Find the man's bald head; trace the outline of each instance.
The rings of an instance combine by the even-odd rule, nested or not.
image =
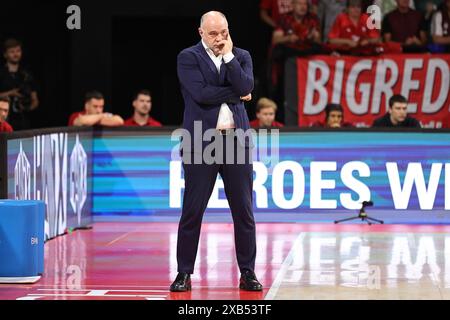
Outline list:
[[[209,11],[202,15],[200,22],[200,28],[202,28],[203,27],[205,22],[209,22],[209,20],[225,20],[226,24],[228,25],[227,19],[226,18],[224,14],[218,11]]]

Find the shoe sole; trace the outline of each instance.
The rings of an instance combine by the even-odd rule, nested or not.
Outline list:
[[[191,291],[191,286],[189,286],[185,289],[187,290],[180,290],[174,289],[170,289],[170,292],[184,292]]]
[[[256,292],[259,291],[263,291],[263,288],[259,289],[251,289],[245,288],[245,286],[241,284],[240,284],[239,288],[246,291],[252,291]]]

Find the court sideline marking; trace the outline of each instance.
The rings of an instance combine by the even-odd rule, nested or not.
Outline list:
[[[301,232],[294,242],[290,251],[286,258],[283,262],[279,271],[271,287],[263,300],[274,300],[277,294],[283,280],[288,270],[294,259],[295,254],[297,253],[303,240],[305,236],[305,232]]]

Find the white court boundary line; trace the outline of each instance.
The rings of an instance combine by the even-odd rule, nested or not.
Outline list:
[[[300,245],[305,237],[305,233],[303,231],[295,240],[289,253],[285,260],[284,260],[278,273],[271,287],[263,300],[274,300],[277,294],[283,280],[289,268],[293,261],[294,255],[298,252]]]

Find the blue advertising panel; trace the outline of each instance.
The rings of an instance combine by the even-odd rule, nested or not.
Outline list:
[[[325,131],[299,131],[295,132],[280,132],[279,136],[255,137],[258,146],[254,151],[254,212],[258,221],[327,222],[353,215],[361,206],[362,201],[374,201],[374,206],[370,210],[388,223],[450,223],[450,132],[421,132]],[[94,143],[93,180],[93,213],[100,219],[128,219],[158,221],[178,220],[181,210],[184,185],[182,165],[177,153],[178,139],[171,139],[170,132],[156,132],[149,134],[143,131],[116,132],[107,130],[96,136]],[[222,181],[219,177],[209,203],[205,218],[211,221],[231,221]]]
[[[45,238],[49,239],[64,233],[68,230],[88,226],[92,221],[92,202],[91,185],[92,175],[91,171],[92,131],[55,130],[50,133],[42,132],[32,132],[15,134],[7,139],[7,198],[18,200],[43,200],[46,204],[45,231]]]

